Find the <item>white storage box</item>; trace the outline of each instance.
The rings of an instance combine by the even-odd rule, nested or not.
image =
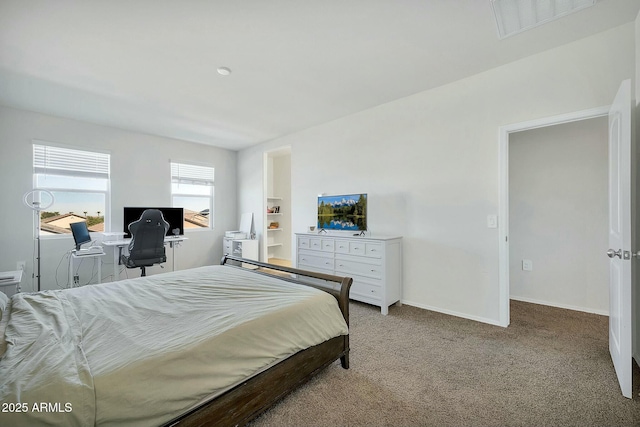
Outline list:
[[[226,231],[225,233],[225,237],[233,239],[247,239],[247,234],[246,232],[238,231]]]
[[[102,241],[104,242],[111,241],[116,241],[123,240],[126,233],[122,232],[104,232],[102,233],[101,233],[103,237]]]

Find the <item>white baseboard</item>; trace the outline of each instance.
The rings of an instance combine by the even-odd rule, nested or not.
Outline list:
[[[496,320],[478,316],[474,316],[463,313],[432,306],[406,300],[402,300],[402,304],[408,305],[431,311],[454,316],[497,326],[503,326]],[[577,311],[585,312],[599,315],[608,316],[608,311],[598,310],[556,303],[540,300],[528,298],[511,296],[510,299],[525,302],[532,303]],[[635,356],[636,362],[640,365],[640,357]]]
[[[497,326],[501,326],[497,320],[476,316],[472,316],[465,313],[462,313],[422,304],[406,300],[401,300],[402,304],[404,304],[420,308],[427,310],[458,317],[489,324]]]
[[[585,312],[599,315],[608,316],[609,314],[608,310],[604,310],[590,309],[588,308],[569,305],[546,301],[529,298],[524,297],[510,296],[510,299],[518,301],[550,306],[577,311]]]

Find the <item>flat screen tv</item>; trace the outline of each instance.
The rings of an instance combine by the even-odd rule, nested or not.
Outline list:
[[[82,244],[89,243],[91,240],[90,234],[86,222],[82,221],[82,222],[69,223],[71,229],[74,240],[76,247],[76,251],[80,251]]]
[[[367,194],[352,194],[350,195],[318,196],[318,205],[317,228],[327,230],[367,231]]]
[[[130,238],[131,236],[128,226],[133,222],[138,220],[146,209],[157,209],[161,211],[165,220],[169,223],[169,228],[166,234],[168,236],[184,235],[184,208],[168,207],[124,207],[123,218],[125,238]]]

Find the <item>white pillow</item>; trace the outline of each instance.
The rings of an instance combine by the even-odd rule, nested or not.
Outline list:
[[[4,293],[0,292],[0,358],[3,356],[7,348],[7,344],[5,340],[5,331],[8,323],[9,317],[8,315],[1,315],[7,310],[7,314],[10,309],[10,303],[7,296]]]
[[[7,306],[8,302],[9,299],[7,295],[2,292],[0,292],[0,320],[2,319],[3,315],[4,312]]]

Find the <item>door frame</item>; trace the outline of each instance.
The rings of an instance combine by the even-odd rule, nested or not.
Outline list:
[[[509,237],[509,135],[513,133],[540,128],[608,116],[610,106],[602,106],[594,108],[512,124],[499,127],[499,219],[498,223],[499,255],[499,326],[507,327],[510,322],[510,300]]]

